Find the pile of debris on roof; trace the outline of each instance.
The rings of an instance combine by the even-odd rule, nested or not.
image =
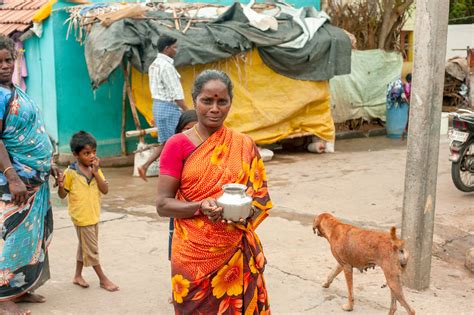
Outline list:
[[[469,101],[469,94],[467,81],[469,73],[469,69],[467,59],[462,57],[453,57],[447,61],[445,69],[445,78],[443,96],[443,112],[450,112],[455,111],[461,108],[465,108],[470,106]]]
[[[175,66],[205,64],[229,58],[255,48],[259,53],[266,65],[278,73],[295,79],[315,81],[326,80],[338,75],[351,73],[351,42],[348,36],[342,29],[332,26],[328,15],[311,7],[297,9],[285,3],[267,4],[256,4],[252,2],[247,5],[236,3],[230,6],[193,3],[143,3],[131,4],[101,3],[69,8],[69,28],[82,41],[85,36],[85,52],[89,73],[93,87],[99,87],[122,62],[124,58],[129,60],[136,69],[145,73],[157,54],[157,41],[161,34],[177,37],[179,49],[175,59]]]

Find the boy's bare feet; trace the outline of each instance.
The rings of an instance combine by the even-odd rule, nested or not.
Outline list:
[[[77,275],[73,280],[73,284],[77,285],[83,288],[88,288],[89,286],[89,285],[82,276],[77,277]]]
[[[46,302],[46,298],[44,296],[37,294],[35,294],[31,292],[28,292],[15,299],[14,300],[15,303],[42,303]]]
[[[145,181],[147,181],[146,173],[147,171],[147,167],[146,169],[144,165],[140,166],[137,169],[139,176]]]
[[[27,315],[31,314],[31,311],[29,310],[23,310],[17,306],[14,302],[10,301],[5,301],[7,302],[0,302],[0,314],[17,315]]]
[[[110,281],[111,280],[105,279],[100,282],[100,287],[110,292],[114,292],[119,291],[119,287]]]

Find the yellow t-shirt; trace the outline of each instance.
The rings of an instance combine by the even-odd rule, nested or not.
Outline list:
[[[97,224],[99,222],[101,202],[101,194],[97,182],[93,176],[89,183],[88,180],[80,171],[76,163],[73,163],[64,173],[64,188],[68,193],[68,206],[69,214],[73,222],[77,226],[85,226]],[[101,178],[105,180],[104,176],[100,168],[98,173]]]

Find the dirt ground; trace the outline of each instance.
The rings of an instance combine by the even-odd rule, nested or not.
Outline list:
[[[400,228],[402,211],[406,144],[400,141],[379,137],[336,141],[336,153],[323,154],[276,152],[275,158],[266,164],[270,192],[275,206],[270,216],[257,230],[263,244],[268,262],[265,273],[273,314],[344,314],[341,308],[347,295],[344,278],[341,274],[329,289],[322,289],[321,284],[335,263],[326,240],[314,235],[311,226],[314,215],[323,212],[329,212],[352,223],[365,227],[387,230],[394,225]],[[92,286],[86,290],[71,284],[74,269],[77,240],[64,204],[54,194],[55,233],[50,250],[51,280],[37,291],[49,300],[42,305],[23,305],[38,314],[173,314],[173,307],[167,302],[170,295],[169,263],[167,259],[168,219],[156,217],[155,205],[156,178],[150,178],[148,184],[130,176],[132,168],[103,169],[110,182],[110,193],[104,198],[100,238],[101,261],[107,275],[121,287],[120,293],[109,293],[99,288],[97,279],[91,269],[85,270],[85,277]],[[451,181],[446,139],[441,140],[435,230],[430,288],[420,292],[405,288],[407,299],[418,314],[474,314],[474,275],[464,268],[464,252],[474,245],[474,194],[467,194],[457,191]],[[385,283],[382,271],[378,268],[363,274],[354,273],[355,314],[387,314],[390,302],[389,288],[380,288]],[[398,313],[406,314],[400,305]]]

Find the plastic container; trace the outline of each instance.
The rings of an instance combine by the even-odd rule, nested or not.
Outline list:
[[[274,152],[268,149],[264,148],[262,148],[258,147],[258,150],[263,161],[268,161],[272,160],[273,156],[274,156]]]
[[[387,108],[386,115],[386,129],[388,138],[401,138],[407,125],[408,119],[408,111],[409,107],[408,104],[404,103],[398,106],[392,106],[391,108]]]

